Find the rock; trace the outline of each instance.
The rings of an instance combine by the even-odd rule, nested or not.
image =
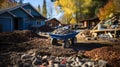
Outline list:
[[[24,54],[21,56],[21,60],[27,59],[30,58],[34,57],[28,54]]]
[[[46,55],[41,58],[43,59],[47,59],[49,57]]]
[[[83,58],[83,59],[80,60],[86,62],[90,61],[91,60],[87,58]]]
[[[37,58],[36,58],[32,61],[32,65],[41,65],[42,64],[42,60],[41,60]]]
[[[70,29],[60,28],[56,29],[54,32],[53,30],[53,34],[62,34],[65,35],[63,34],[73,33],[74,31]]]
[[[71,63],[66,63],[66,67],[71,67],[70,64]]]
[[[55,60],[55,62],[60,62],[62,60],[58,57],[56,57]]]
[[[67,62],[70,62],[72,58],[73,57],[68,57]]]
[[[106,67],[107,61],[101,60],[99,60],[98,63],[99,67]]]
[[[75,61],[76,59],[76,62],[79,62],[80,61],[78,57],[76,57]]]
[[[57,65],[55,62],[54,67],[60,67],[58,63]]]
[[[87,63],[89,67],[93,67],[94,66],[94,62],[87,62]]]
[[[53,60],[49,60],[48,63],[49,63],[48,67],[53,67],[54,65],[53,64]]]
[[[80,67],[89,67],[88,64],[84,64]]]
[[[66,64],[60,64],[59,67],[66,67]]]
[[[61,64],[66,64],[67,60],[66,62],[66,58],[64,58],[63,60],[62,58]]]
[[[23,67],[32,67],[32,65],[28,63],[25,63],[24,62]]]

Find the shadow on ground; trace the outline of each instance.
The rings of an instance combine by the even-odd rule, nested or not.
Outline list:
[[[76,51],[83,50],[87,51],[88,50],[92,50],[93,49],[102,47],[107,46],[113,46],[108,44],[95,43],[76,43],[76,44],[70,47],[72,49]]]

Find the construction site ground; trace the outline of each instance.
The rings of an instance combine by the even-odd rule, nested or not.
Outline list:
[[[106,60],[108,62],[108,66],[111,67],[120,67],[120,39],[115,40],[117,39],[111,41],[109,40],[103,40],[99,39],[95,40],[85,40],[85,38],[83,38],[83,39],[78,36],[77,37],[77,43],[69,48],[62,48],[62,46],[51,45],[50,42],[50,38],[48,37],[38,35],[30,31],[14,31],[16,32],[8,33],[0,33],[0,67],[3,66],[1,67],[6,67],[10,65],[15,63],[18,58],[19,60],[19,57],[15,56],[17,53],[25,53],[31,51],[33,51],[37,53],[37,52],[41,53],[42,56],[46,55],[51,56],[51,55],[54,56],[77,56],[82,55],[80,56],[88,57],[95,60]],[[13,55],[14,53],[14,57]]]

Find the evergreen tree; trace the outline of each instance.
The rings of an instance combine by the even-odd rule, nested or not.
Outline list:
[[[44,17],[47,17],[47,11],[46,4],[46,0],[43,1],[43,6],[42,13]]]
[[[25,0],[19,0],[19,4],[23,4],[23,1]]]
[[[41,9],[39,4],[38,7],[38,12],[41,13]]]

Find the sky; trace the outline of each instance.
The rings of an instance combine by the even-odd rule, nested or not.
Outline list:
[[[55,18],[53,17],[58,18],[60,17],[59,14],[57,14],[54,7],[54,3],[52,2],[50,1],[52,0],[46,0],[47,9],[48,15],[51,14],[52,14],[52,18]],[[41,10],[42,10],[43,2],[43,0],[24,0],[24,3],[28,3],[28,2],[34,6],[35,7],[37,7],[39,4],[41,6]]]

